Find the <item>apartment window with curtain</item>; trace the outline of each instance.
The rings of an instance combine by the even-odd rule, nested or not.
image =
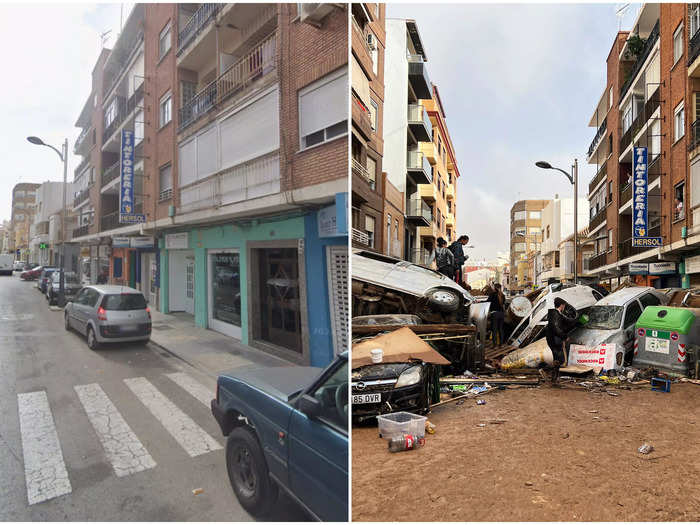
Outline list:
[[[367,155],[366,162],[366,167],[369,177],[371,181],[370,186],[373,190],[376,189],[376,161],[371,157]]]
[[[374,100],[370,99],[370,116],[371,126],[373,131],[376,131],[377,127],[378,109],[378,105]]]
[[[368,245],[371,249],[375,247],[375,218],[366,214],[365,219],[365,232],[368,237]]]
[[[172,117],[171,113],[172,111],[172,100],[171,93],[169,92],[160,99],[159,108],[159,124],[161,128],[170,122]]]
[[[529,219],[541,219],[541,211],[531,211],[528,213]]]
[[[633,109],[632,100],[629,100],[623,110],[622,127],[622,132],[625,133],[631,127],[633,120]]]
[[[684,136],[685,119],[684,110],[684,104],[685,103],[681,102],[674,111],[674,142],[678,140]]]
[[[172,166],[169,162],[167,165],[161,167],[159,171],[159,202],[170,199],[172,196]]]
[[[298,95],[300,140],[302,150],[331,140],[348,133],[347,114],[348,75],[347,69],[342,69],[332,73],[300,90]]]
[[[165,27],[161,32],[159,36],[159,59],[162,59],[165,55],[171,48],[171,25],[170,20]]]
[[[679,221],[685,219],[685,183],[684,182],[677,184],[674,188],[674,221]]]
[[[674,33],[673,38],[674,63],[675,64],[681,57],[683,53],[683,25],[681,24]]]
[[[608,251],[610,251],[612,250],[613,242],[613,231],[614,230],[610,229],[608,231]]]
[[[692,39],[700,28],[700,4],[696,3],[692,4],[689,4],[689,37]]]

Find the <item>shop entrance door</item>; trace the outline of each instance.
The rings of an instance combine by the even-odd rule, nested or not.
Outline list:
[[[185,297],[184,308],[187,313],[194,315],[195,311],[194,299],[195,287],[195,260],[194,255],[190,253],[186,256],[185,271]]]
[[[236,250],[208,250],[208,325],[210,329],[241,340],[241,299],[240,276],[240,252]]]
[[[194,315],[194,256],[192,252],[184,250],[171,250],[169,254],[169,310],[173,312],[184,311]]]

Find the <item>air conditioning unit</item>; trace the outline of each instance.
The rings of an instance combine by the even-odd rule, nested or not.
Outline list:
[[[328,3],[301,3],[300,21],[308,23],[312,25],[320,25],[323,19],[334,10],[334,4]]]
[[[377,42],[376,37],[373,33],[368,33],[366,38],[369,49],[373,51],[377,49]]]

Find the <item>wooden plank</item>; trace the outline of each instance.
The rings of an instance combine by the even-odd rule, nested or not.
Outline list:
[[[430,335],[445,334],[468,334],[475,333],[477,328],[472,325],[452,324],[426,324],[422,325],[378,325],[356,326],[352,326],[352,333],[360,335],[368,335],[397,330],[406,327],[410,328],[415,334],[419,335],[432,334]]]

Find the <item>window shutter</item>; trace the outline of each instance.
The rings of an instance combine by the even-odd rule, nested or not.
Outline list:
[[[326,128],[347,119],[348,105],[348,77],[347,72],[331,80],[322,79],[321,83],[315,83],[301,91],[299,96],[300,134],[303,137]]]
[[[179,187],[183,187],[196,181],[196,139],[195,138],[183,144],[179,148],[179,168],[178,172],[179,178]]]
[[[349,315],[349,297],[348,288],[349,284],[348,259],[348,251],[346,246],[329,246],[327,250],[328,278],[328,290],[333,344],[335,355],[347,350],[349,341],[348,333]]]

